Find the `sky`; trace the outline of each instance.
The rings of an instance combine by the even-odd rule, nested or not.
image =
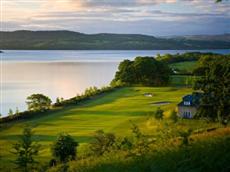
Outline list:
[[[1,9],[1,30],[7,31],[22,30],[68,30],[86,33],[119,33],[144,34],[158,36],[187,35],[212,34],[217,34],[230,33],[230,0],[225,0],[221,3],[215,3],[215,0],[0,0]]]

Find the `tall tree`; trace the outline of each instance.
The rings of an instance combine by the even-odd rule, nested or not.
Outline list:
[[[32,138],[33,134],[31,128],[27,127],[23,130],[23,133],[19,140],[18,141],[18,142],[13,145],[13,152],[11,152],[17,156],[17,157],[15,161],[14,161],[15,163],[18,167],[20,169],[24,172],[28,172],[33,171],[34,166],[36,163],[35,159],[34,159],[38,154],[40,146],[35,142],[34,142]]]
[[[201,101],[201,105],[199,109],[198,114],[200,116],[208,117],[214,119],[222,120],[226,118],[229,118],[230,114],[230,60],[229,56],[220,56],[212,57],[206,56],[199,60],[199,67],[194,72],[200,75],[200,79],[197,80],[195,84],[195,88],[196,90],[200,90],[203,92],[203,96]]]

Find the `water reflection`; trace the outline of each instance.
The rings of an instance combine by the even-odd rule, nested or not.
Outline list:
[[[99,87],[103,86],[108,85],[114,76],[118,63],[112,62],[103,62],[97,63],[89,62],[61,62],[59,63],[55,62],[53,63],[3,63],[3,81],[2,85],[3,93],[3,102],[1,102],[2,106],[3,106],[1,114],[6,114],[11,107],[14,111],[18,107],[20,111],[25,110],[26,106],[25,101],[27,96],[36,93],[41,93],[49,96],[54,101],[58,97],[69,98],[83,92],[87,87],[91,86],[95,86]]]

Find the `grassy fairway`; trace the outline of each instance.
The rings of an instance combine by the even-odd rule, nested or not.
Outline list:
[[[187,62],[182,62],[174,63],[170,64],[170,67],[176,69],[180,70],[180,72],[192,73],[192,71],[196,68],[197,62],[198,61],[189,61]]]
[[[165,101],[170,101],[171,104],[161,106],[162,109],[167,110],[174,108],[184,94],[191,93],[191,89],[187,88],[176,88],[166,87],[162,88],[152,87],[132,87],[128,88],[122,88],[106,95],[106,96],[92,100],[82,105],[75,106],[64,109],[44,117],[34,118],[30,120],[20,121],[9,124],[0,131],[1,158],[2,164],[7,164],[8,161],[13,159],[13,155],[9,152],[12,145],[21,133],[22,129],[25,125],[33,125],[36,138],[42,146],[40,157],[47,157],[43,160],[50,158],[50,145],[58,133],[62,132],[66,132],[73,136],[81,143],[89,142],[94,131],[101,129],[108,132],[112,132],[119,136],[130,134],[130,120],[140,125],[145,125],[147,114],[155,110],[157,106],[150,105],[152,102]],[[149,92],[153,93],[153,97],[145,97],[143,94]]]

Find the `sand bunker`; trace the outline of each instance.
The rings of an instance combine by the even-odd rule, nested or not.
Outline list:
[[[154,102],[150,104],[154,106],[167,105],[172,103],[168,101],[162,101],[160,102]]]
[[[145,93],[144,96],[147,97],[153,97],[153,94],[151,93]]]

